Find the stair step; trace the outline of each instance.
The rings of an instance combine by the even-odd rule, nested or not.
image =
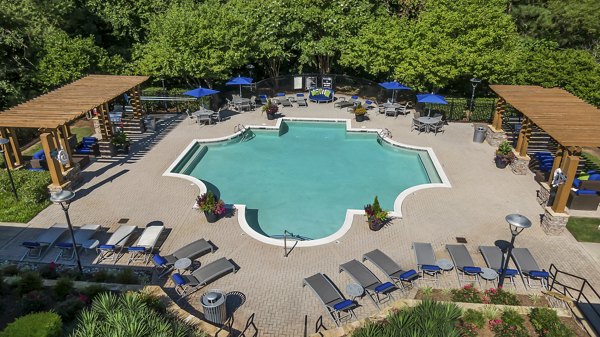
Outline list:
[[[596,332],[596,333],[600,334],[600,303],[589,303],[577,302],[576,304],[590,325]]]

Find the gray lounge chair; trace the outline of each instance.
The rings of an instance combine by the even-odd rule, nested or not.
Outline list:
[[[411,287],[414,286],[414,282],[419,276],[415,270],[404,270],[393,260],[387,255],[378,249],[376,249],[363,255],[363,261],[369,261],[383,272],[393,282],[404,292],[405,290],[405,283]]]
[[[75,249],[79,249],[81,247],[82,243],[92,238],[100,228],[100,225],[87,224],[74,231],[75,245]],[[73,242],[70,236],[68,239],[55,245],[60,249],[60,252],[55,259],[55,262],[61,259],[68,260],[74,259],[75,255],[75,251],[73,248]]]
[[[284,97],[278,97],[277,99],[283,107],[293,107],[292,103],[290,102],[288,98]]]
[[[357,306],[356,302],[345,298],[333,283],[324,275],[320,273],[318,273],[303,280],[303,286],[309,286],[325,307],[334,322],[338,326],[340,326],[342,320],[349,317],[359,320],[353,310]],[[341,314],[347,311],[347,314],[343,315]]]
[[[481,289],[481,285],[479,275],[482,272],[480,267],[475,266],[472,258],[465,245],[459,244],[447,244],[446,247],[452,259],[455,266],[456,271],[458,280],[460,286],[463,283],[470,283],[473,281],[477,282]]]
[[[296,102],[298,105],[299,108],[301,106],[308,107],[308,102],[303,93],[298,93],[296,98]]]
[[[97,263],[101,262],[108,259],[116,263],[120,256],[121,252],[127,241],[133,232],[137,227],[132,225],[120,225],[113,233],[110,237],[106,242],[106,243],[97,247],[98,256]]]
[[[358,97],[356,96],[352,96],[351,98],[347,100],[343,97],[340,97],[339,101],[335,103],[334,102],[334,107],[337,107],[341,109],[341,108],[354,106],[358,101]]]
[[[144,232],[143,232],[134,245],[128,248],[128,252],[130,253],[130,257],[128,263],[129,264],[133,261],[141,260],[146,264],[150,255],[153,251],[156,244],[161,234],[164,229],[164,226],[150,226],[145,228]]]
[[[496,271],[500,275],[504,266],[502,266],[502,262],[506,263],[503,254],[499,247],[493,246],[479,246],[479,249],[488,267]],[[505,275],[505,279],[507,278],[510,280],[506,283],[513,285],[516,289],[516,284],[514,280],[514,277],[519,274],[518,270],[507,268]]]
[[[353,260],[340,265],[339,271],[340,273],[344,271],[349,274],[352,279],[362,287],[378,309],[379,309],[379,304],[384,302],[385,300],[389,301],[393,300],[392,291],[398,289],[393,282],[389,282],[383,283],[365,266],[357,260]]]
[[[546,271],[540,268],[538,264],[535,260],[530,251],[526,248],[513,248],[512,253],[512,257],[514,262],[517,267],[525,285],[531,288],[537,287],[531,284],[531,280],[536,280],[540,281],[541,286],[547,289],[548,287],[548,283],[549,273]],[[524,276],[527,280],[527,283],[523,278]]]
[[[152,260],[156,267],[160,277],[161,277],[169,273],[173,268],[176,261],[183,258],[188,258],[193,260],[209,252],[214,253],[214,246],[212,245],[204,239],[199,239],[177,250],[170,255],[162,256],[159,254],[154,254]]]
[[[21,244],[28,249],[21,259],[21,261],[26,258],[37,259],[41,258],[47,250],[49,248],[67,231],[68,227],[66,224],[56,223],[42,233],[33,241],[26,241]]]
[[[437,285],[438,276],[442,271],[440,267],[436,264],[436,260],[434,252],[432,247],[430,243],[423,243],[413,242],[413,249],[415,253],[416,261],[418,269],[421,273],[421,279],[424,281],[432,281]],[[425,277],[426,274],[430,277]]]
[[[186,297],[210,283],[222,276],[223,276],[231,272],[237,272],[235,265],[225,258],[221,258],[201,267],[193,272],[189,275],[182,275],[176,272],[172,277],[175,284],[175,291],[182,297],[179,299]]]

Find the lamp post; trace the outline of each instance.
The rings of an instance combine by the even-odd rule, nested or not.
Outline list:
[[[508,214],[505,218],[509,226],[512,236],[510,244],[508,246],[508,250],[506,260],[502,268],[501,273],[498,284],[498,288],[501,288],[503,286],[504,280],[513,249],[516,236],[520,234],[523,230],[532,226],[532,224],[530,220],[524,216],[519,214]]]
[[[75,197],[75,193],[68,190],[62,190],[59,192],[51,194],[50,200],[54,203],[58,203],[64,211],[72,242],[77,262],[78,268],[80,273],[83,273],[79,254],[75,240],[74,234],[68,211],[71,201]]]
[[[11,171],[8,165],[8,158],[5,153],[5,146],[10,142],[9,139],[4,138],[0,138],[0,152],[2,153],[11,185],[14,196],[17,202],[19,200],[17,192],[12,176]]]
[[[476,87],[480,84],[482,80],[477,78],[471,78],[470,80],[472,87],[472,94],[470,103],[469,107],[469,111],[473,112],[473,106],[475,91]]]

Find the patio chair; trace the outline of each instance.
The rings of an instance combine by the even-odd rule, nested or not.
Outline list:
[[[369,269],[357,260],[352,260],[339,266],[339,271],[340,273],[344,271],[358,284],[364,289],[366,293],[379,310],[379,304],[385,301],[392,301],[394,297],[390,294],[398,288],[391,282],[382,283]]]
[[[395,283],[402,292],[406,291],[405,282],[410,287],[414,287],[414,281],[418,279],[419,275],[415,270],[403,270],[400,265],[399,265],[387,255],[378,249],[376,249],[363,255],[363,262],[367,260],[369,261],[387,275],[390,280]]]
[[[502,266],[502,262],[506,263],[502,252],[499,247],[493,246],[479,246],[479,249],[485,261],[486,265],[490,268],[494,270],[500,275],[504,266]],[[516,269],[506,269],[505,278],[509,279],[507,283],[511,285],[516,288],[516,284],[514,279],[518,272]]]
[[[251,96],[250,101],[249,100],[250,107],[252,110],[256,109],[257,105],[256,104],[256,96]]]
[[[513,248],[512,253],[512,257],[515,264],[518,270],[525,285],[531,288],[537,287],[531,284],[531,280],[538,280],[543,288],[548,288],[548,282],[549,274],[546,270],[541,269],[529,250],[530,249],[524,248]],[[523,278],[524,276],[527,280],[527,283]]]
[[[192,114],[189,110],[190,109],[186,109],[185,112],[187,115],[190,121],[190,122],[194,122],[197,123],[198,121],[195,115]]]
[[[322,273],[318,273],[303,280],[303,287],[308,285],[325,307],[335,324],[339,327],[343,319],[352,317],[356,320],[359,320],[353,310],[353,309],[358,306],[356,302],[345,298],[335,285],[324,275]]]
[[[437,135],[438,132],[440,132],[444,133],[445,130],[443,129],[444,125],[445,124],[443,120],[440,119],[439,121],[433,124],[429,125],[429,130],[432,131]]]
[[[227,104],[227,108],[235,108],[235,104],[230,100],[231,99],[225,98]]]
[[[22,246],[27,247],[27,251],[20,260],[22,261],[26,258],[36,259],[40,259],[49,248],[67,231],[68,227],[66,224],[56,223],[49,228],[44,230],[35,240],[22,242]]]
[[[92,238],[100,228],[100,225],[87,224],[74,231],[75,245],[75,249],[79,249],[84,241],[86,241]],[[66,241],[60,242],[56,245],[60,250],[59,254],[57,256],[54,261],[55,262],[61,259],[66,260],[72,260],[75,256],[75,251],[73,245],[73,241],[70,236]]]
[[[145,229],[137,241],[133,246],[128,247],[128,253],[130,253],[130,257],[128,261],[128,265],[129,264],[134,261],[142,261],[146,264],[150,255],[153,251],[156,244],[161,234],[164,229],[164,226],[150,226],[145,228]]]
[[[197,118],[198,124],[201,124],[205,122],[205,124],[209,125],[212,124],[212,119],[210,114],[199,114],[201,115],[197,115]]]
[[[266,95],[259,95],[259,100],[260,98],[261,105],[267,105],[268,103],[268,96]]]
[[[176,273],[171,277],[175,284],[175,289],[180,298],[181,299],[186,297],[222,276],[226,275],[230,272],[237,272],[235,265],[225,258],[221,258],[201,267],[193,272],[189,275],[183,275]]]
[[[474,281],[478,283],[481,289],[481,285],[479,275],[482,271],[480,267],[475,266],[472,258],[465,245],[461,244],[447,244],[446,248],[450,255],[454,263],[457,276],[459,282],[459,286],[462,286],[462,283],[470,283]]]
[[[334,107],[342,108],[347,107],[354,106],[358,99],[358,96],[350,96],[352,97],[348,100],[347,100],[343,97],[341,97],[339,101],[335,103],[334,102]]]
[[[399,112],[398,108],[392,107],[388,107],[390,108],[385,108],[385,116],[388,117],[388,116],[392,117],[397,118]]]
[[[416,261],[418,269],[421,273],[421,279],[424,281],[433,281],[436,285],[438,280],[438,275],[441,274],[441,268],[436,264],[436,260],[434,252],[432,247],[430,243],[423,243],[413,242],[412,247],[415,253]],[[430,277],[425,277],[426,274]]]
[[[308,102],[303,93],[300,93],[296,94],[296,102],[298,105],[299,108],[301,106],[308,107]]]
[[[416,118],[413,118],[411,130],[411,133],[414,129],[415,130],[419,131],[419,135],[422,132],[426,132],[428,128],[428,125],[424,123],[423,123]]]
[[[282,105],[284,107],[293,107],[292,103],[290,102],[288,98],[284,97],[279,97],[278,100]]]
[[[98,255],[97,262],[98,264],[104,260],[109,259],[116,263],[120,256],[121,252],[127,241],[133,232],[137,227],[133,225],[120,225],[113,233],[110,237],[105,244],[99,245],[97,248]]]
[[[186,245],[186,246],[180,248],[171,254],[170,255],[162,256],[159,254],[153,254],[152,260],[159,274],[159,278],[169,273],[173,268],[176,261],[180,259],[187,258],[193,260],[209,252],[214,253],[214,246],[212,245],[204,239],[200,239]]]

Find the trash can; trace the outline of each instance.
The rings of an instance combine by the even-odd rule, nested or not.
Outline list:
[[[483,143],[486,138],[486,130],[485,128],[481,126],[478,126],[474,128],[473,142],[482,143]]]
[[[219,290],[210,290],[201,296],[200,300],[206,320],[213,323],[220,325],[225,323],[227,319],[226,302],[226,294]]]
[[[156,123],[154,117],[150,116],[145,116],[143,120],[144,122],[145,129],[151,131],[155,131]]]

